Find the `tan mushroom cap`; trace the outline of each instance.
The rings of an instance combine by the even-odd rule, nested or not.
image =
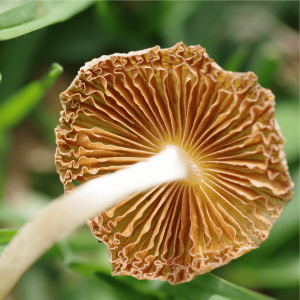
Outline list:
[[[95,217],[87,223],[94,235],[108,246],[112,271],[116,275],[130,275],[140,279],[160,279],[176,284],[192,280],[196,276],[223,265],[257,247],[266,239],[273,224],[281,213],[284,206],[292,197],[293,184],[290,178],[283,148],[284,140],[274,115],[274,96],[270,90],[263,88],[258,84],[256,75],[251,72],[239,73],[225,71],[212,60],[201,46],[186,47],[182,42],[171,48],[161,50],[158,46],[141,51],[105,56],[93,60],[82,67],[71,85],[60,97],[64,109],[61,114],[60,125],[56,130],[57,143],[56,166],[66,190],[70,191],[74,187],[73,180],[83,183],[92,178],[121,169],[150,157],[170,145],[176,145],[190,160],[193,172],[188,180],[161,185],[146,192],[141,192],[124,199],[115,206]]]

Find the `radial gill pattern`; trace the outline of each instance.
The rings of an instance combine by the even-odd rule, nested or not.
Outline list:
[[[57,143],[56,166],[66,190],[70,191],[74,187],[73,180],[83,183],[92,178],[118,170],[148,158],[170,145],[175,145],[189,157],[193,172],[189,179],[157,186],[149,191],[137,193],[121,201],[114,207],[100,213],[87,223],[94,235],[108,246],[113,274],[131,275],[139,279],[157,279],[166,280],[173,284],[185,282],[224,264],[259,246],[267,237],[272,226],[279,216],[285,204],[291,199],[293,185],[290,178],[283,148],[284,140],[274,115],[274,96],[269,89],[261,88],[254,73],[237,73],[225,71],[216,64],[199,45],[187,47],[181,42],[171,48],[163,49],[156,47],[140,51],[101,57],[93,60],[80,69],[78,75],[67,90],[61,94],[62,110],[60,124],[56,130]]]

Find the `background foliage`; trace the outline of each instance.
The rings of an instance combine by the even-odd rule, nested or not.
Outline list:
[[[66,89],[76,75],[78,70],[85,62],[101,55],[139,50],[157,45],[167,48],[182,40],[186,45],[199,44],[207,49],[210,56],[225,69],[235,71],[252,71],[257,74],[261,85],[272,90],[276,97],[276,115],[287,141],[285,149],[295,188],[294,200],[288,204],[279,220],[271,231],[270,236],[260,247],[225,266],[212,271],[219,277],[239,285],[282,300],[295,300],[299,298],[299,95],[299,1],[243,1],[239,2],[223,1],[148,1],[121,2],[107,1],[78,1],[74,2],[58,1],[1,1],[0,6],[0,71],[2,75],[0,92],[0,227],[7,229],[0,232],[0,252],[19,227],[51,200],[64,192],[54,165],[55,142],[54,129],[58,124],[60,105],[58,95]],[[78,300],[109,299],[209,299],[213,300],[228,299],[260,299],[252,293],[208,274],[199,277],[190,283],[174,287],[158,281],[141,281],[128,277],[110,277],[107,249],[104,244],[99,244],[85,226],[52,248],[24,275],[8,299],[29,300],[73,299]]]

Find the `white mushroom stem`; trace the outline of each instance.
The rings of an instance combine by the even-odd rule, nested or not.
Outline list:
[[[100,177],[89,181],[74,190],[74,192],[65,196],[61,196],[50,203],[37,217],[25,224],[7,246],[0,258],[0,300],[5,297],[25,271],[48,249],[61,239],[67,236],[85,223],[87,219],[92,217],[101,211],[114,205],[120,200],[138,191],[149,189],[159,184],[166,182],[187,178],[189,171],[189,166],[186,160],[174,146],[167,149],[143,162],[140,162],[129,167]]]

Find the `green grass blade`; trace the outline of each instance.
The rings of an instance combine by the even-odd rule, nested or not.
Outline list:
[[[157,300],[162,297],[160,297],[149,290],[145,292],[146,291],[141,291],[137,289],[135,284],[130,284],[130,281],[124,281],[109,274],[109,275],[105,273],[101,272],[96,272],[94,275],[104,283],[110,286],[114,289],[114,293],[118,298],[119,299],[123,299],[124,295],[130,295],[130,299],[133,300],[141,300],[139,299],[148,300]]]
[[[247,288],[260,289],[270,289],[297,288],[299,285],[299,258],[295,255],[290,255],[286,257],[281,256],[276,259],[271,260],[267,263],[265,263],[262,267],[258,268],[255,266],[247,265],[249,266],[237,265],[232,267],[229,278],[234,281],[238,284],[244,284]]]
[[[4,12],[0,14],[0,40],[5,40],[14,38],[50,25],[55,23],[62,22],[68,19],[89,7],[94,1],[90,0],[84,1],[32,1]]]
[[[88,262],[78,261],[74,260],[74,261],[68,263],[68,267],[90,278],[96,278],[100,280],[102,284],[102,287],[109,291],[110,294],[114,295],[115,298],[120,299],[124,299],[124,295],[130,295],[130,300],[154,300],[159,299],[165,296],[164,294],[148,287],[148,281],[140,281],[132,277],[126,276],[112,276],[110,272],[110,268],[107,268],[92,262]]]
[[[11,128],[23,120],[31,111],[43,97],[45,93],[50,86],[54,84],[60,74],[62,73],[63,69],[59,64],[53,63],[47,75],[42,79],[31,83],[26,86],[14,94],[3,102],[0,106],[0,131],[6,130]]]
[[[32,1],[21,5],[2,13],[0,16],[0,30],[16,27],[21,24],[23,24],[33,20],[39,17],[39,7],[41,4],[36,1]]]
[[[167,295],[180,299],[191,300],[229,300],[267,300],[274,299],[269,297],[259,294],[236,285],[219,278],[209,273],[199,276],[190,282],[173,286],[167,283],[163,283],[158,289],[154,288],[149,289],[148,285],[149,281],[139,281],[134,278],[126,276],[111,276],[109,269],[91,262],[72,261],[67,265],[72,269],[82,274],[91,278],[95,276],[110,287],[118,286],[119,292],[124,293],[129,291],[131,295],[136,294],[137,298],[143,295],[147,295],[152,294],[153,297],[163,298]]]
[[[274,299],[269,297],[259,294],[236,285],[228,282],[213,275],[209,273],[199,276],[190,282],[173,286],[167,283],[165,283],[161,289],[168,294],[175,296],[180,297],[187,300],[223,300],[227,299],[234,300],[267,300]]]
[[[7,244],[13,237],[17,232],[17,229],[0,229],[0,244]]]

